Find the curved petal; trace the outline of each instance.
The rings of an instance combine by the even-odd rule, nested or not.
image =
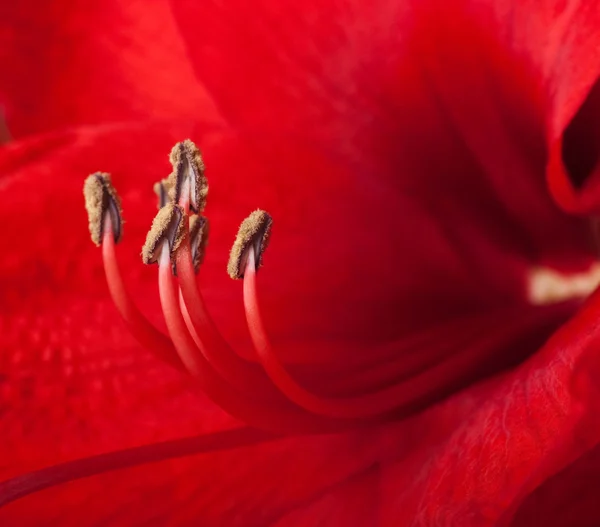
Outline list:
[[[478,222],[485,207],[502,207],[489,191],[487,200],[479,202],[464,197],[457,186],[438,199],[421,199],[418,193],[397,194],[385,184],[369,184],[338,160],[328,158],[306,146],[271,137],[249,139],[233,133],[162,124],[86,130],[54,135],[5,148],[2,154],[3,192],[12,198],[2,212],[9,219],[19,210],[32,210],[22,221],[23,229],[29,233],[26,245],[17,231],[6,233],[13,252],[0,260],[1,282],[8,306],[29,304],[31,297],[19,298],[32,290],[49,298],[57,288],[66,293],[93,295],[105,294],[99,256],[87,239],[85,214],[81,205],[79,176],[100,169],[113,171],[117,187],[124,194],[127,242],[121,250],[123,267],[132,270],[132,288],[154,287],[152,269],[141,270],[134,247],[141,245],[155,207],[150,185],[169,170],[163,154],[177,137],[196,134],[205,153],[212,193],[207,211],[212,223],[211,248],[202,272],[205,294],[218,322],[229,329],[244,328],[240,286],[228,279],[222,269],[239,221],[257,206],[268,209],[276,219],[276,233],[267,257],[268,268],[262,275],[267,322],[279,344],[296,341],[359,342],[355,349],[380,343],[463,316],[518,304],[526,306],[525,287],[529,269],[536,262],[520,252],[521,242],[508,238],[503,223]],[[68,232],[59,255],[50,250],[55,233]],[[236,330],[231,335],[235,341],[246,340],[245,330]],[[557,224],[572,228],[564,217],[556,215]],[[16,275],[31,289],[15,284]]]
[[[310,354],[312,342],[321,343],[338,362],[351,358],[346,343],[354,341],[353,354],[362,354],[390,338],[400,338],[442,323],[490,309],[491,319],[505,306],[524,304],[523,287],[530,264],[516,247],[509,250],[482,226],[475,230],[469,227],[480,207],[438,220],[429,203],[413,202],[410,195],[398,195],[365,182],[337,160],[333,161],[307,147],[271,138],[247,138],[205,126],[145,124],[82,130],[47,136],[4,148],[0,159],[5,207],[0,212],[7,224],[18,216],[20,229],[4,233],[10,250],[0,260],[0,285],[3,291],[4,359],[14,419],[56,411],[67,412],[70,403],[55,403],[82,389],[97,396],[99,405],[105,404],[103,371],[131,356],[135,347],[131,339],[124,340],[125,352],[118,345],[123,329],[107,301],[99,254],[89,241],[81,195],[81,177],[99,169],[111,171],[124,200],[127,238],[119,254],[129,287],[158,319],[154,269],[142,269],[137,254],[155,209],[151,185],[169,170],[165,154],[176,140],[191,134],[204,149],[211,180],[211,198],[207,212],[213,224],[210,251],[202,272],[208,306],[233,343],[247,342],[239,285],[228,281],[223,270],[225,258],[240,219],[257,206],[269,209],[278,222],[264,277],[265,315],[275,341],[285,352],[288,344]],[[523,332],[538,328],[542,337],[569,312],[568,308],[550,321],[544,316]],[[507,365],[513,359],[493,361],[500,339],[487,350],[485,372]],[[93,328],[84,332],[78,315],[92,310],[98,319]],[[53,383],[56,374],[75,387],[65,391],[58,385],[36,387],[38,381]],[[479,247],[471,268],[465,266],[464,248]],[[108,344],[98,337],[104,334],[103,322],[116,330]],[[400,206],[411,222],[392,219]],[[470,327],[450,334],[469,339]],[[73,371],[75,364],[83,368],[86,384]],[[436,360],[457,350],[448,346]],[[131,361],[131,371],[138,367],[139,354]],[[52,368],[39,377],[41,363]],[[525,348],[519,347],[515,359],[522,359]],[[446,342],[447,332],[439,331],[440,342]],[[90,347],[89,331],[98,332]],[[39,390],[56,395],[39,398]],[[68,410],[76,416],[86,412],[82,410]],[[465,240],[458,245],[450,236]],[[69,344],[65,352],[62,334]],[[103,367],[88,365],[98,360]],[[357,247],[364,253],[356,259]]]
[[[546,155],[546,120],[557,121],[556,112],[574,111],[597,74],[591,51],[596,44],[595,33],[586,30],[580,39],[579,27],[594,28],[598,7],[590,5],[578,11],[579,1],[563,2],[493,2],[379,1],[367,3],[321,2],[310,7],[304,2],[288,2],[284,8],[268,0],[248,4],[172,0],[172,6],[198,77],[209,89],[230,121],[241,128],[287,131],[325,148],[351,163],[366,181],[386,179],[415,202],[455,218],[479,206],[476,218],[464,218],[467,225],[484,224],[488,234],[502,221],[502,235],[519,245],[519,251],[554,265],[574,265],[564,261],[565,254],[591,253],[582,225],[572,228],[558,219],[544,182]],[[400,206],[399,213],[407,224],[412,222],[410,206]],[[469,204],[451,202],[447,194],[469,196]],[[474,254],[486,249],[466,244]],[[555,55],[569,43],[568,54]],[[591,63],[582,68],[581,55]]]
[[[81,2],[62,1],[41,4],[31,1],[3,4],[0,8],[0,114],[5,106],[9,130],[14,137],[70,126],[116,121],[122,122],[140,118],[179,118],[200,117],[207,121],[221,119],[211,98],[195,79],[169,8],[168,2],[161,0],[149,4],[142,1],[122,2],[111,0],[94,6]]]
[[[517,512],[524,499],[539,486],[600,443],[600,429],[596,422],[598,404],[597,391],[581,390],[578,385],[595,386],[599,334],[596,322],[599,298],[597,292],[582,310],[568,323],[529,361],[513,372],[480,385],[429,411],[412,429],[412,433],[419,436],[420,444],[410,455],[403,455],[394,463],[388,464],[383,475],[383,518],[390,519],[382,525],[404,523],[411,525],[453,524],[478,527],[510,525],[516,511],[519,522],[535,504],[525,500],[523,512]],[[546,487],[542,486],[539,494],[544,494]]]
[[[599,183],[600,169],[598,154],[600,147],[600,131],[598,124],[600,117],[600,80],[597,80],[575,115],[569,120],[565,122],[560,133],[555,139],[550,155],[547,175],[550,186],[557,201],[565,210],[575,213],[597,216],[600,211],[600,190]]]
[[[599,457],[600,448],[596,447],[555,476],[549,479],[529,496],[518,509],[511,526],[516,527],[535,525],[559,526],[570,525],[580,527],[597,525],[600,520],[596,499],[598,494],[598,475],[600,471]]]
[[[555,25],[549,32],[547,26],[540,26],[533,32],[542,36],[539,49],[544,50],[543,71],[550,111],[547,121],[547,135],[549,147],[549,158],[546,176],[551,191],[558,204],[568,211],[581,214],[596,214],[600,209],[600,199],[598,189],[598,176],[599,170],[597,152],[600,145],[597,123],[600,109],[600,86],[599,82],[600,58],[597,53],[599,35],[597,29],[600,11],[596,4],[579,1],[564,2],[554,10]],[[555,2],[547,2],[550,7]]]
[[[202,136],[208,158],[214,156],[216,206],[209,211],[216,225],[213,262],[207,262],[208,294],[216,304],[224,327],[235,325],[236,315],[229,314],[234,287],[219,283],[215,266],[237,221],[231,217],[260,204],[280,217],[281,245],[272,247],[265,293],[269,322],[283,343],[297,335],[300,323],[310,337],[358,338],[370,346],[374,339],[401,333],[407,328],[499,306],[523,304],[523,281],[531,262],[589,257],[576,228],[553,210],[542,185],[540,158],[513,156],[512,146],[493,125],[491,141],[502,146],[490,159],[488,143],[481,147],[472,121],[457,120],[457,107],[432,119],[444,125],[433,143],[438,153],[448,153],[454,167],[464,168],[464,176],[449,181],[441,157],[427,164],[422,151],[409,155],[411,141],[404,142],[394,170],[412,169],[402,177],[361,150],[362,167],[381,168],[381,178],[365,178],[348,170],[354,158],[348,155],[328,159],[310,149],[272,139],[259,145],[241,137]],[[465,525],[493,525],[540,482],[566,465],[583,450],[573,430],[587,424],[586,399],[577,407],[569,390],[574,365],[598,343],[589,319],[576,319],[538,355],[514,372],[471,389],[409,421],[360,434],[290,443],[251,452],[227,452],[194,466],[188,460],[151,469],[145,468],[121,480],[102,477],[70,491],[74,525],[94,515],[89,500],[108,487],[116,492],[118,509],[97,506],[108,521],[131,524],[132,516],[122,512],[123,497],[139,496],[152,505],[143,521],[173,515],[173,506],[187,500],[189,505],[176,509],[182,525],[202,517],[215,524],[282,521],[292,508],[329,492],[344,499],[356,492],[348,478],[354,475],[358,486],[374,480],[363,472],[375,464],[386,464],[379,481],[382,491],[379,514],[392,523],[433,524],[441,511]],[[112,152],[113,171],[125,170],[136,176],[123,179],[124,198],[130,205],[132,239],[141,238],[148,195],[138,188],[145,178],[158,179],[160,170],[150,163],[171,134],[185,131],[160,127],[156,143],[153,131],[93,136],[77,133],[32,144],[43,163],[24,167],[19,145],[2,153],[3,178],[1,192],[11,192],[11,205],[2,213],[7,224],[17,213],[23,231],[6,233],[9,250],[0,260],[8,300],[1,313],[7,324],[10,363],[3,389],[14,395],[13,382],[28,368],[36,370],[35,380],[16,392],[15,401],[24,401],[7,430],[17,438],[28,435],[27,406],[69,398],[74,391],[48,396],[45,382],[36,385],[42,371],[48,371],[46,343],[55,337],[55,303],[63,301],[72,324],[81,323],[82,309],[95,312],[105,295],[94,281],[100,274],[73,214],[77,184],[73,172],[96,170],[91,165]],[[10,521],[35,523],[36,505],[50,507],[55,518],[65,512],[64,500],[40,497],[0,512]],[[86,452],[86,426],[65,437],[70,425],[63,420],[46,456],[56,455],[62,443]],[[171,419],[177,431],[208,415],[208,423],[232,423],[204,404],[190,424],[186,401]],[[134,421],[117,432],[140,441],[157,432],[164,410],[159,409],[159,419],[136,435]],[[525,200],[512,197],[501,175],[508,173],[523,184]],[[165,482],[156,499],[148,498],[135,479],[150,480]],[[137,292],[152,281],[150,274],[131,270],[132,288]],[[288,476],[298,461],[289,451],[306,453],[299,484]],[[73,343],[84,366],[88,345],[84,331]],[[432,86],[442,107],[457,87]],[[494,108],[479,100],[473,107],[494,124]],[[87,406],[87,395],[81,401],[84,408],[102,416],[106,401]],[[116,330],[110,356],[120,357],[122,335]],[[598,442],[597,428],[588,428],[584,448]],[[327,494],[314,511],[336,511]],[[292,317],[281,314],[282,297],[294,303]],[[16,451],[22,459],[34,441],[26,439]],[[55,233],[69,233],[57,254]],[[127,395],[136,403],[143,392],[135,385]],[[540,226],[553,227],[553,249]],[[27,322],[40,316],[39,331],[30,331]],[[533,145],[543,145],[533,119]],[[469,200],[456,199],[466,189],[475,190]],[[442,26],[439,34],[455,36],[455,29]],[[73,293],[76,287],[88,295],[84,302]],[[80,329],[66,326],[67,341]],[[367,257],[355,258],[359,241]],[[419,183],[422,175],[433,173],[439,177]],[[141,508],[135,498],[129,502],[130,512]],[[466,137],[468,148],[459,149],[458,137]],[[39,301],[34,314],[28,306],[34,297]],[[444,197],[431,197],[431,183]],[[86,424],[89,413],[73,411]],[[20,270],[30,283],[14,280]],[[31,367],[18,352],[35,358]],[[280,178],[281,167],[290,167],[287,178]],[[461,130],[448,140],[447,129]],[[429,298],[441,298],[432,310]],[[257,484],[256,471],[267,476]],[[365,495],[365,510],[374,505]],[[520,126],[508,123],[504,133]],[[492,175],[477,186],[480,175]],[[133,269],[133,257],[123,260]],[[329,198],[322,205],[314,196]],[[102,388],[107,376],[98,374]],[[349,320],[346,312],[359,313]],[[77,148],[68,148],[73,137]]]
[[[600,365],[597,353],[586,353],[581,360],[576,362],[571,386],[571,390],[580,412],[585,412],[587,418],[576,424],[574,438],[574,446],[562,471],[551,471],[548,478],[535,478],[513,508],[514,514],[512,526],[531,525],[534,521],[546,525],[596,525],[600,517],[594,503],[594,495],[597,488],[599,465],[600,444],[598,440],[600,436],[600,426],[597,417],[600,406],[600,395],[597,382]],[[594,322],[594,310],[588,310],[588,322]],[[597,303],[598,292],[595,295]]]
[[[382,525],[470,525],[479,527],[508,524],[513,506],[541,482],[600,441],[600,427],[593,425],[597,407],[584,391],[573,391],[575,375],[583,375],[590,384],[596,376],[583,365],[593,357],[598,344],[599,333],[589,325],[597,310],[597,299],[560,331],[534,358],[511,373],[470,388],[422,414],[406,421],[356,432],[329,436],[294,438],[130,469],[126,472],[108,474],[33,495],[0,510],[0,517],[6,525],[39,525],[39,513],[54,523],[83,526],[100,521],[126,526],[165,521],[181,526],[199,523],[221,526],[273,524],[282,527],[328,521],[335,524],[360,525],[360,520],[377,518]]]
[[[596,448],[550,479],[532,493],[519,508],[510,527],[537,525],[557,526],[568,525],[580,527],[597,525],[600,520],[596,499],[598,491],[598,475],[600,471],[599,458],[600,448]]]
[[[199,4],[190,0],[170,0],[197,74],[223,103],[230,118],[247,126],[259,123],[290,129],[302,124],[332,127],[321,131],[337,131],[336,137],[353,137],[357,124],[377,120],[382,127],[403,114],[389,113],[402,109],[424,82],[445,83],[453,94],[452,103],[473,103],[473,109],[485,106],[485,100],[497,96],[500,101],[515,103],[515,86],[524,91],[521,97],[531,103],[548,104],[551,114],[547,122],[551,137],[556,138],[573,116],[596,80],[600,63],[596,53],[598,37],[596,29],[600,8],[594,4],[579,0],[556,1],[456,0],[450,5],[440,1],[380,0],[368,4],[347,2],[292,2],[283,7],[269,0],[261,0],[251,5],[211,1]],[[401,78],[412,59],[422,60],[426,79],[411,75]],[[252,80],[243,92],[228,88],[228,79]],[[460,75],[440,76],[443,69],[461,65]],[[413,52],[427,48],[434,53],[430,56],[409,57]],[[493,90],[474,91],[482,83]],[[478,114],[464,107],[470,120]],[[453,59],[446,65],[438,64],[444,57]],[[337,118],[330,122],[322,118],[326,115]],[[343,122],[349,126],[343,136]]]
[[[355,481],[362,488],[362,482],[359,475],[372,466],[392,444],[382,432],[373,431],[329,436],[289,438],[256,446],[233,449],[135,468],[84,480],[29,496],[0,509],[0,518],[7,527],[40,525],[40,517],[65,526],[85,526],[103,521],[119,527],[129,527],[152,523],[182,526],[202,524],[220,526],[268,525],[326,495]]]
[[[129,287],[156,319],[155,273],[139,264],[138,250],[156,208],[150,184],[168,172],[166,154],[174,141],[191,134],[204,149],[213,184],[208,212],[213,224],[211,250],[205,266],[206,294],[228,335],[241,340],[243,323],[232,311],[239,288],[223,279],[225,257],[239,219],[257,205],[267,207],[278,221],[278,238],[274,238],[268,262],[272,278],[264,282],[270,324],[282,344],[296,340],[301,333],[307,341],[327,339],[331,347],[361,335],[364,348],[369,349],[393,327],[401,332],[419,312],[426,322],[455,316],[461,298],[474,309],[484,297],[487,306],[496,299],[474,295],[480,289],[487,294],[491,286],[506,289],[514,282],[514,299],[519,300],[519,274],[502,273],[506,281],[502,286],[494,273],[465,291],[460,289],[473,281],[458,265],[446,269],[446,260],[420,256],[421,243],[409,254],[430,264],[422,270],[440,269],[413,283],[418,265],[407,259],[410,268],[398,278],[397,250],[414,239],[408,231],[395,245],[388,242],[398,236],[396,224],[384,221],[395,206],[393,194],[357,184],[351,174],[305,148],[275,142],[249,143],[240,137],[205,127],[145,123],[135,126],[83,129],[12,144],[1,151],[3,224],[19,219],[19,228],[5,232],[7,250],[0,259],[3,381],[3,474],[7,476],[21,470],[113,448],[231,426],[231,420],[212,405],[186,391],[186,383],[143,353],[126,334],[107,298],[99,254],[89,241],[81,194],[82,176],[98,169],[111,171],[123,198],[126,219],[125,240],[119,255]],[[439,294],[441,286],[447,289],[447,303],[431,313],[429,302],[418,303],[417,290],[425,297]],[[418,221],[428,225],[432,220],[414,203]],[[366,250],[364,258],[355,258],[357,238]],[[356,215],[359,202],[369,215]],[[442,236],[431,241],[446,246]],[[285,166],[288,178],[278,177]],[[290,312],[281,309],[286,298]],[[398,314],[406,314],[399,325]]]

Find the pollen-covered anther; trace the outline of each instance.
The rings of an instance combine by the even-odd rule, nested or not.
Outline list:
[[[197,213],[201,213],[205,208],[208,191],[208,184],[205,174],[205,166],[199,150],[191,140],[187,139],[176,144],[173,148],[170,154],[170,160],[173,166],[173,170],[169,177],[168,190],[170,199],[178,204],[188,203],[190,210]]]
[[[268,213],[259,209],[250,214],[242,223],[239,229],[234,243],[231,250],[227,270],[230,277],[234,279],[239,279],[243,278],[249,248],[253,246],[256,264],[256,269],[261,268],[263,253],[268,245],[272,224],[272,218]]]
[[[158,212],[154,219],[150,230],[147,235],[146,241],[142,249],[142,259],[145,264],[157,263],[160,257],[160,253],[164,243],[167,243],[171,254],[172,255],[180,245],[186,233],[185,224],[187,218],[182,207],[169,202],[162,208]]]
[[[157,197],[157,204],[159,209],[165,206],[169,201],[169,191],[171,184],[169,178],[166,178],[154,184],[153,189]]]
[[[209,232],[209,223],[206,217],[194,215],[190,218],[189,223],[190,243],[193,263],[195,271],[198,272],[200,265],[203,263],[208,242]]]
[[[104,232],[104,227],[107,213],[110,217],[110,223],[113,233],[115,242],[120,242],[122,235],[122,214],[121,201],[117,193],[112,184],[109,173],[96,172],[86,178],[83,189],[85,201],[85,206],[88,214],[89,224],[89,228],[92,240],[97,246],[101,245]]]

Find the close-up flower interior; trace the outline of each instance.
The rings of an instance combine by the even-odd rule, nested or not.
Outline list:
[[[600,486],[600,292],[600,3],[590,0],[286,0],[22,1],[0,5],[0,217],[6,243],[0,258],[0,527],[174,526],[239,527],[545,526],[592,527],[600,524],[595,492]]]

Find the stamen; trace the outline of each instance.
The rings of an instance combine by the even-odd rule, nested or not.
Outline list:
[[[197,286],[185,240],[177,251],[176,258],[180,288],[179,305],[187,327],[196,345],[214,368],[221,375],[231,384],[242,391],[252,391],[266,398],[281,397],[281,392],[275,391],[273,385],[266,375],[263,369],[241,358],[229,345],[215,326],[208,311],[201,292]],[[371,365],[362,363],[360,371],[355,375],[345,378],[340,376],[328,382],[328,388],[338,391],[355,392],[369,392],[369,386],[381,386],[383,380],[394,380],[394,375],[410,366],[410,358],[399,359],[395,352],[386,351],[386,363],[377,362]],[[317,380],[314,371],[309,381]],[[184,291],[187,298],[184,302]],[[190,305],[189,311],[185,302]]]
[[[98,455],[64,463],[25,474],[0,483],[0,507],[36,492],[72,481],[121,469],[209,452],[218,451],[249,446],[273,440],[278,437],[266,432],[247,427],[156,443]]]
[[[179,304],[180,310],[187,328],[198,349],[202,349],[202,344],[197,332],[194,327],[188,310],[185,304],[182,292],[180,287],[179,292]]]
[[[166,178],[154,184],[153,189],[158,199],[158,208],[160,209],[168,203],[169,199],[169,195],[168,195],[170,187],[169,179]]]
[[[201,264],[203,263],[208,242],[209,232],[209,224],[208,219],[202,216],[191,216],[189,224],[189,230],[191,253],[194,269],[196,273],[197,273]]]
[[[231,250],[227,269],[229,276],[233,279],[239,279],[243,278],[249,249],[253,248],[256,260],[256,270],[262,266],[262,255],[268,245],[272,223],[271,216],[263,210],[258,209],[249,215],[241,224],[235,241]]]
[[[273,382],[289,399],[303,408],[316,414],[338,418],[363,418],[379,416],[392,412],[407,402],[407,391],[405,386],[400,384],[372,393],[361,396],[342,398],[326,398],[313,393],[298,384],[286,370],[284,365],[277,357],[272,348],[262,321],[257,299],[256,286],[256,270],[254,246],[250,245],[247,251],[246,266],[244,274],[244,303],[249,331],[258,356],[265,370]]]
[[[205,166],[199,150],[191,140],[187,139],[174,146],[170,154],[170,160],[174,169],[169,177],[169,195],[172,201],[178,203],[185,208],[197,213],[202,213],[205,207],[208,190],[208,183],[204,173],[205,171]]]
[[[252,392],[242,394],[231,387],[213,369],[196,347],[192,338],[186,328],[178,303],[177,293],[172,272],[168,245],[163,241],[159,258],[159,293],[165,321],[176,350],[189,371],[195,376],[206,395],[224,410],[234,417],[252,426],[277,433],[314,433],[335,431],[356,427],[359,423],[347,421],[335,421],[308,414],[285,401],[271,400],[268,404],[257,401]]]
[[[119,242],[122,236],[122,212],[120,199],[112,185],[110,175],[106,173],[96,172],[88,177],[85,181],[83,190],[85,199],[85,206],[88,213],[89,224],[89,228],[92,240],[97,246],[101,246],[105,225],[105,219],[108,213],[112,220],[111,224],[115,242]]]
[[[85,202],[89,217],[89,222],[92,239],[97,245],[102,244],[103,263],[107,282],[112,299],[130,331],[138,342],[162,360],[181,370],[183,366],[169,339],[154,327],[137,308],[127,292],[122,279],[115,254],[115,245],[121,238],[122,234],[121,223],[121,201],[115,189],[112,185],[109,175],[99,172],[87,177],[84,186]]]
[[[154,219],[142,250],[142,259],[145,264],[157,263],[160,256],[160,251],[166,242],[171,253],[176,250],[181,243],[185,235],[187,219],[183,210],[180,206],[172,203],[167,203],[164,207],[160,209]]]
[[[119,268],[115,252],[115,241],[111,233],[111,219],[109,214],[105,220],[106,230],[103,238],[102,249],[103,261],[107,283],[113,301],[129,330],[139,343],[160,359],[170,364],[180,370],[184,370],[183,365],[172,344],[168,337],[155,328],[139,310],[126,290]]]
[[[227,343],[217,329],[206,310],[203,299],[197,287],[195,275],[203,258],[208,232],[208,222],[200,216],[187,221],[187,209],[203,210],[207,189],[203,164],[198,151],[190,140],[176,145],[171,155],[174,170],[168,182],[161,181],[156,187],[161,205],[142,250],[143,263],[159,263],[159,293],[163,313],[173,346],[138,310],[126,291],[116,262],[115,247],[121,236],[121,215],[120,202],[107,175],[99,173],[89,177],[85,186],[86,206],[90,215],[90,228],[94,241],[102,244],[107,281],[114,301],[133,334],[148,348],[180,369],[185,368],[195,376],[201,389],[218,405],[233,416],[253,426],[283,434],[314,433],[329,433],[381,422],[380,418],[352,419],[334,419],[308,412],[292,402],[278,390],[259,365],[242,359]],[[242,278],[248,257],[252,255],[253,271],[258,267],[270,233],[271,217],[258,209],[243,223],[231,256],[230,269],[235,278]],[[182,301],[178,298],[173,271],[177,263],[182,270],[180,280]],[[170,185],[176,204],[165,200],[165,189]]]
[[[304,408],[317,414],[340,418],[356,419],[379,416],[383,418],[392,415],[409,415],[468,381],[478,372],[484,370],[489,359],[499,347],[522,341],[525,330],[531,330],[532,321],[522,317],[516,320],[514,327],[503,327],[501,334],[493,333],[473,345],[409,378],[377,391],[360,396],[341,398],[320,397],[301,386],[291,377],[272,349],[263,324],[257,300],[255,260],[252,247],[249,251],[244,280],[244,302],[249,330],[259,358],[269,376],[280,390],[292,401]]]
[[[203,297],[196,284],[194,268],[189,244],[185,240],[176,253],[176,264],[178,272],[180,291],[185,303],[185,314],[188,318],[188,327],[197,345],[204,357],[222,377],[243,393],[253,393],[255,397],[268,400],[274,400],[281,399],[281,393],[276,389],[260,367],[241,358],[229,345],[219,332],[206,309]]]
[[[189,257],[184,241],[177,252],[176,261],[181,261],[177,267],[180,286],[179,305],[187,327],[196,345],[218,373],[234,386],[244,391],[251,389],[256,393],[264,393],[266,397],[279,397],[281,392],[273,392],[273,385],[265,374],[263,369],[243,359],[233,350],[219,332],[211,318],[194,276],[190,270]],[[380,386],[387,378],[392,380],[398,375],[398,371],[403,372],[410,366],[410,358],[404,357],[402,361],[398,358],[395,346],[392,351],[385,351],[386,362],[381,363],[382,350],[374,350],[369,355],[369,361],[360,361],[360,370],[356,375],[342,376],[339,368],[337,377],[327,380],[327,388],[339,392],[373,391],[368,386]],[[204,233],[207,229],[208,223],[206,219],[200,216],[193,216],[190,220],[190,241],[194,263],[194,269],[197,274],[199,261],[194,246],[205,247],[207,237]],[[186,289],[187,301],[195,315],[193,320],[183,298],[183,289]],[[319,382],[318,377],[313,370],[309,382]],[[351,366],[351,361],[347,359],[344,366]],[[204,341],[200,338],[199,333],[203,335]],[[196,238],[200,234],[202,239]]]

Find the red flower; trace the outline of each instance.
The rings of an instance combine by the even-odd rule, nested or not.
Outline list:
[[[553,296],[561,300],[590,288],[582,277],[594,260],[586,222],[559,211],[596,212],[598,27],[600,6],[584,2],[429,1],[307,4],[303,2],[203,3],[172,2],[103,3],[95,12],[69,2],[40,7],[24,3],[0,8],[0,96],[14,140],[0,150],[0,217],[5,227],[5,249],[0,260],[0,477],[0,501],[16,496],[20,490],[60,481],[65,472],[35,470],[78,459],[79,475],[162,457],[169,459],[96,475],[28,495],[0,508],[1,525],[348,525],[593,525],[598,522],[593,493],[600,439],[595,388],[598,298],[539,305]],[[98,169],[110,171],[122,197],[126,224],[118,256],[129,291],[152,321],[162,325],[155,269],[141,266],[138,253],[155,210],[151,185],[171,170],[165,157],[173,143],[190,136],[203,151],[211,188],[206,214],[211,220],[211,243],[200,275],[207,306],[224,336],[244,357],[252,357],[242,306],[242,287],[225,276],[226,255],[240,220],[257,206],[270,211],[276,225],[259,282],[264,319],[276,350],[304,386],[323,397],[357,395],[391,386],[404,387],[394,415],[340,433],[270,435],[252,431],[197,390],[197,380],[159,361],[132,339],[106,292],[100,253],[89,241],[81,195],[82,178]],[[560,283],[556,292],[543,285],[568,275]],[[132,447],[119,456],[89,457]]]

